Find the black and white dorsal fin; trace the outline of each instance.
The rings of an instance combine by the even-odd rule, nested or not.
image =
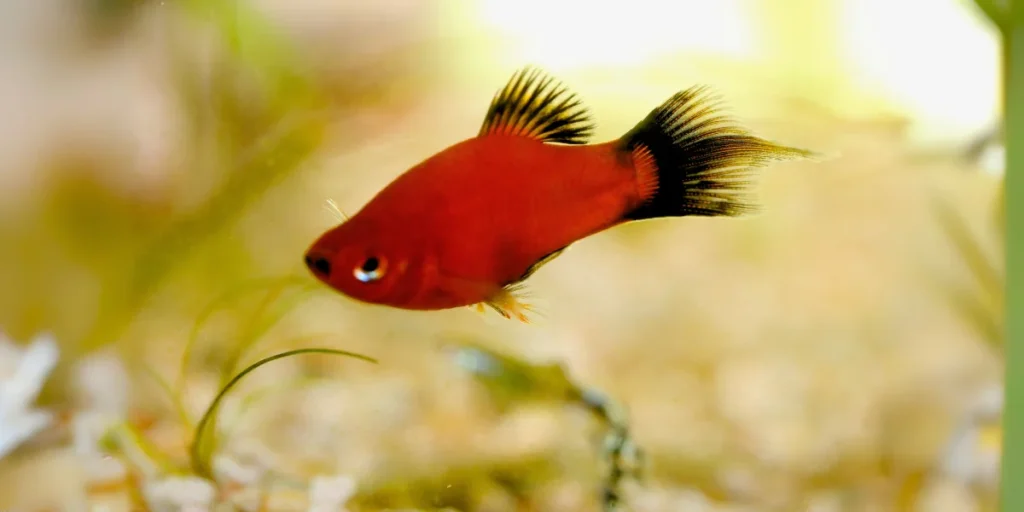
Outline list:
[[[575,94],[571,92],[560,82],[536,67],[527,66],[514,73],[505,87],[496,94],[489,107],[479,135],[496,134],[520,135],[545,142],[580,145],[587,143],[594,129],[589,113]]]

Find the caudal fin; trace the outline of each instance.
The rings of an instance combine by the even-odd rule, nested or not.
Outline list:
[[[696,86],[676,94],[654,110],[631,130],[620,138],[621,150],[631,154],[645,202],[625,216],[630,220],[677,216],[733,216],[757,211],[758,207],[749,197],[753,171],[772,162],[817,157],[815,152],[779,145],[754,136],[720,112],[714,99],[703,86]]]

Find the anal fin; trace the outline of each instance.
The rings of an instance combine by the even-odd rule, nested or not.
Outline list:
[[[478,305],[478,311],[482,311],[485,304],[493,309],[506,318],[515,318],[525,323],[529,323],[526,312],[537,313],[536,308],[523,300],[526,294],[524,282],[543,266],[558,257],[567,250],[569,246],[564,246],[545,255],[529,266],[519,278],[513,282],[506,284],[500,291],[487,301]]]
[[[543,266],[556,258],[566,251],[569,246],[565,246],[544,255],[526,269],[521,276],[514,281],[506,284],[485,301],[469,306],[482,314],[488,306],[506,319],[515,318],[524,323],[530,323],[526,313],[539,313],[535,307],[524,300],[527,294],[524,282]]]
[[[503,317],[507,319],[514,318],[524,323],[530,323],[526,313],[536,313],[536,309],[524,300],[525,297],[524,288],[521,282],[503,287],[498,292],[488,299],[483,304],[491,308]]]

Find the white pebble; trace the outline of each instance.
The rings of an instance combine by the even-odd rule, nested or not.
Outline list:
[[[263,476],[265,472],[264,468],[256,464],[243,464],[224,456],[216,456],[213,461],[213,471],[218,481],[226,480],[246,486],[257,484]]]
[[[0,332],[0,458],[4,457],[22,443],[49,425],[53,419],[51,413],[30,408],[59,357],[59,350],[56,342],[52,335],[46,333],[39,335],[23,350]]]
[[[333,477],[321,476],[314,477],[309,486],[309,507],[308,512],[325,512],[342,510],[344,506],[355,493],[356,489],[356,481],[350,477],[343,475],[338,475]]]
[[[130,377],[121,360],[115,352],[101,352],[89,356],[76,364],[75,372],[76,390],[85,408],[89,410],[99,411],[111,416],[122,417],[126,415],[129,401]]]
[[[201,512],[209,511],[213,504],[217,491],[209,481],[196,477],[179,477],[175,476],[156,481],[147,482],[143,489],[146,501],[150,509],[156,512],[182,512],[186,511]]]

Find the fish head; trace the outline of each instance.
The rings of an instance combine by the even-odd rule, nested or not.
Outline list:
[[[304,259],[306,266],[316,278],[331,288],[354,299],[369,303],[400,306],[417,291],[423,269],[424,258],[410,241],[390,231],[377,229],[373,226],[361,223],[359,218],[352,218],[345,223],[325,232],[305,252]]]

